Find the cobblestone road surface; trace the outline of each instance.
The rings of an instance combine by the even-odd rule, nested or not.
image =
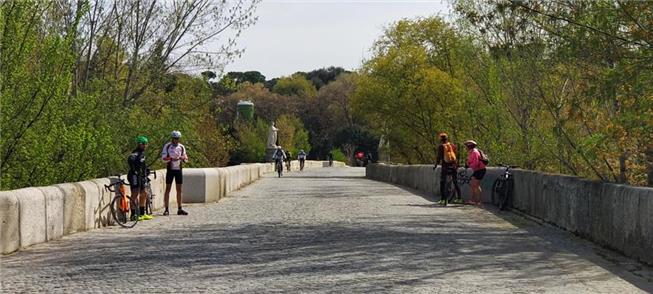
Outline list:
[[[636,293],[653,291],[653,276],[651,269],[563,232],[516,216],[467,206],[437,207],[427,197],[393,185],[363,179],[364,170],[357,168],[326,168],[291,173],[280,179],[268,176],[216,204],[188,205],[189,216],[159,216],[132,229],[108,228],[74,235],[0,258],[1,293],[27,292],[106,293],[268,292],[401,293]]]

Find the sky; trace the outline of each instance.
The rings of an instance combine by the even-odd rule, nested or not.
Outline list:
[[[257,8],[258,23],[244,31],[238,41],[238,47],[246,49],[244,54],[225,67],[225,72],[255,70],[261,72],[267,79],[290,75],[298,71],[307,71],[330,66],[340,66],[350,71],[359,68],[363,59],[370,56],[369,51],[374,41],[382,35],[384,28],[396,21],[406,18],[424,17],[435,15],[446,17],[450,16],[450,4],[445,0],[419,1],[400,0],[372,1],[292,1],[264,0]]]

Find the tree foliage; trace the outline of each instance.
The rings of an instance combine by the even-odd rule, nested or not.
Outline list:
[[[199,69],[219,68],[239,54],[235,41],[240,32],[256,21],[253,12],[258,1],[218,2],[203,0],[164,2],[146,0],[124,1],[6,1],[0,2],[0,94],[2,110],[0,121],[1,190],[80,180],[126,172],[126,156],[135,146],[134,137],[144,134],[150,138],[149,159],[153,164],[159,156],[160,149],[173,129],[181,130],[191,158],[190,166],[226,165],[230,151],[235,144],[226,134],[225,127],[215,123],[220,109],[205,74],[203,78],[184,73]],[[222,43],[218,50],[208,50],[207,43]],[[163,166],[157,161],[154,167]]]
[[[566,173],[617,182],[652,185],[653,99],[651,67],[651,30],[646,25],[653,17],[652,5],[634,1],[488,1],[460,0],[453,3],[458,14],[456,26],[436,17],[400,21],[389,27],[374,45],[372,58],[365,62],[358,80],[352,105],[355,112],[366,117],[380,138],[392,161],[405,162],[430,162],[435,154],[436,136],[439,131],[447,131],[457,144],[473,137],[492,157],[494,162],[510,163],[539,170]]]

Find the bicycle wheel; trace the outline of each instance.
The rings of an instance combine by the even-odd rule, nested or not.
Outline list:
[[[126,195],[128,205],[126,205],[126,210],[122,204],[121,206],[123,200],[121,195],[117,195],[112,201],[110,206],[112,215],[115,222],[119,225],[125,228],[132,228],[138,223],[139,209],[136,205],[133,210],[131,209],[133,205],[131,205],[132,201],[130,197]]]
[[[447,202],[451,203],[452,202],[455,195],[455,186],[452,179],[448,179],[446,184],[445,187],[445,191],[447,195],[446,200],[447,198]]]
[[[150,185],[148,185],[146,189],[147,194],[146,203],[146,214],[151,215],[153,214],[153,199],[155,195],[154,195]]]
[[[499,204],[499,209],[501,210],[505,210],[512,206],[512,183],[512,179],[509,179],[504,182],[504,188],[502,192],[502,196],[500,206]]]
[[[500,197],[502,193],[503,187],[504,185],[502,179],[496,179],[494,183],[493,182],[491,197],[491,203],[495,206],[499,207],[500,201]]]

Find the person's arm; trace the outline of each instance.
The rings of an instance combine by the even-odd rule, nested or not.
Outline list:
[[[167,163],[171,161],[171,159],[168,152],[167,153],[167,149],[169,145],[169,143],[166,143],[163,147],[161,155],[161,159],[166,163]]]
[[[437,167],[439,165],[443,162],[443,156],[444,148],[442,144],[440,144],[437,149],[436,160],[434,165]]]
[[[477,151],[473,151],[469,153],[469,157],[467,161],[467,165],[474,170],[475,170],[478,168],[479,162],[479,155]]]
[[[188,162],[189,159],[187,153],[185,149],[185,146],[184,146],[180,144],[180,146],[182,149],[182,154],[181,158],[183,161],[184,162]]]
[[[132,171],[136,171],[136,155],[133,153],[131,153],[128,157],[127,161],[129,169]]]

